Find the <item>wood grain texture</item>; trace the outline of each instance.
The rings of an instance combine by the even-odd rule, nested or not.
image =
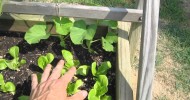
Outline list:
[[[137,100],[152,100],[152,89],[154,74],[155,61],[156,53],[157,35],[158,28],[159,12],[159,8],[160,0],[145,0],[144,4],[143,13],[143,22],[142,31],[141,44],[140,61],[138,77],[138,83]]]
[[[116,100],[133,100],[133,91],[131,85],[131,67],[130,58],[129,41],[129,33],[128,35],[130,28],[130,23],[123,22],[119,22],[118,25],[118,56],[117,61],[118,65],[116,73],[116,98],[117,96]]]
[[[130,54],[131,60],[132,65],[135,57],[135,53],[137,52],[137,47],[140,45],[138,45],[140,41],[141,32],[142,28],[142,23],[134,22],[133,22],[131,26],[129,37],[130,47],[130,52],[131,56]],[[138,0],[138,4],[137,9],[143,10],[143,2],[142,1],[144,0]]]
[[[142,10],[132,9],[120,8],[104,7],[88,6],[80,5],[76,5],[60,3],[46,3],[28,2],[15,2],[11,1],[9,2],[5,2],[4,6],[3,7],[3,12],[12,13],[25,14],[29,14],[46,15],[59,16],[78,17],[82,18],[101,19],[107,19],[120,21],[124,21],[139,22],[139,19],[142,15]]]

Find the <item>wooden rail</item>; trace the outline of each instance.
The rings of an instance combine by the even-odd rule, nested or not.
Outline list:
[[[54,3],[46,3],[28,2],[15,2],[11,1],[9,2],[5,2],[5,3],[3,7],[3,12],[10,13],[24,14],[28,14],[47,15],[58,16],[77,17],[82,18],[101,19],[105,19],[121,21],[140,22],[141,22],[142,12],[142,10],[132,9],[120,8],[104,7],[88,6],[80,5],[76,5],[61,3],[62,4]]]

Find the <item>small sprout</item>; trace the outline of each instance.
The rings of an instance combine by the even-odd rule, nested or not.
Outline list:
[[[81,65],[83,66],[80,66],[77,70],[76,74],[79,75],[86,76],[87,75],[89,70],[89,66],[85,65]]]
[[[44,56],[40,56],[38,59],[38,66],[43,70],[44,70],[48,63],[49,65],[54,59],[54,55],[52,53],[48,53]]]
[[[16,90],[16,88],[14,84],[15,83],[9,82],[7,82],[5,83],[4,79],[2,74],[0,74],[0,91],[4,92],[8,92],[14,95]]]
[[[19,97],[18,96],[18,100],[29,100],[31,98],[28,96],[23,95]]]
[[[78,80],[74,83],[69,83],[68,88],[67,86],[67,91],[68,95],[72,95],[78,92],[80,90],[78,88],[82,86],[83,85],[83,81],[79,79],[80,80]]]
[[[102,75],[106,75],[108,70],[111,68],[111,64],[110,61],[105,61],[107,62],[102,62],[100,66],[97,68],[96,67],[96,62],[93,62],[91,66],[92,75],[95,76]]]

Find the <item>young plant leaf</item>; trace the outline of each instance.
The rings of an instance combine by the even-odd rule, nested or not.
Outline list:
[[[12,57],[17,58],[19,54],[19,47],[18,46],[14,46],[9,49],[9,53]]]
[[[95,24],[91,24],[93,25],[89,25],[86,33],[85,38],[87,40],[93,40],[95,34],[97,29],[97,25]]]
[[[118,38],[117,34],[112,32],[108,32],[105,38],[108,42],[112,44],[113,43],[117,43],[118,39]]]
[[[61,41],[60,43],[61,47],[62,47],[66,48],[66,44],[65,41]]]
[[[102,38],[102,47],[105,51],[112,52],[114,51],[114,46],[109,42],[105,39],[104,38],[103,36]]]
[[[97,75],[106,75],[109,68],[110,69],[111,68],[111,64],[110,61],[105,61],[107,62],[103,62],[102,61],[101,66],[98,67]]]
[[[87,75],[89,70],[89,66],[85,65],[81,65],[83,66],[80,66],[77,70],[76,74],[79,75],[86,76]]]
[[[70,95],[74,94],[80,90],[78,88],[82,86],[83,85],[83,81],[79,79],[80,80],[78,80],[74,83],[70,83],[67,88],[67,93]]]
[[[100,100],[100,96],[95,95],[97,94],[97,93],[96,89],[91,89],[88,95],[88,100]]]
[[[25,59],[21,59],[20,63],[21,65],[26,64],[26,60]]]
[[[69,68],[75,65],[74,63],[73,56],[71,52],[67,50],[62,50],[62,54],[64,58],[66,61],[65,65],[67,65],[65,66]]]
[[[18,62],[19,58],[16,58],[12,60],[6,60],[6,64],[9,69],[14,70],[19,70],[20,63],[19,60]]]
[[[66,35],[70,32],[70,28],[73,26],[73,22],[68,18],[64,18],[63,16],[60,20],[60,17],[56,17],[53,21],[54,21],[56,28],[56,32],[61,35]]]
[[[118,24],[117,21],[107,20],[102,20],[101,19],[100,24],[103,25],[110,27],[112,29],[117,29]]]
[[[82,20],[77,20],[79,21],[75,21],[73,27],[71,27],[70,32],[70,37],[72,42],[77,45],[82,44],[83,44],[83,41],[85,37],[86,31],[87,33],[86,28],[86,23]]]
[[[0,70],[3,70],[7,68],[6,61],[5,59],[0,59]]]
[[[108,95],[105,95],[101,97],[101,100],[112,100],[112,97]]]
[[[0,73],[0,86],[5,84],[3,75]]]
[[[38,66],[43,70],[44,70],[47,64],[48,60],[45,56],[40,56],[38,59]]]
[[[95,95],[99,96],[103,96],[106,92],[107,94],[108,88],[107,89],[108,84],[108,80],[106,76],[104,75],[99,75],[96,82],[94,86],[95,87],[93,88],[97,90],[97,94]]]
[[[93,62],[91,66],[92,75],[95,76],[96,76],[97,71],[96,68],[96,62]]]
[[[23,95],[19,97],[18,96],[18,100],[29,100],[31,98],[28,96]]]
[[[54,55],[51,53],[47,53],[46,55],[48,62],[49,65],[54,59]]]
[[[40,56],[38,59],[38,66],[43,70],[44,70],[48,63],[49,65],[54,59],[54,55],[52,53],[48,53],[44,56]]]
[[[16,87],[15,86],[12,82],[7,82],[5,85],[5,87],[6,91],[11,92],[9,93],[15,94]]]
[[[30,44],[32,44],[39,43],[41,39],[48,39],[50,35],[50,33],[47,33],[46,30],[46,23],[39,23],[35,25],[30,28],[26,33],[24,39]]]

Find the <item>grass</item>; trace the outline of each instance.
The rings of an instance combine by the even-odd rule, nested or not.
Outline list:
[[[180,64],[180,67],[176,70],[173,71],[177,80],[176,81],[176,89],[181,90],[182,90],[186,93],[189,93],[190,91],[190,76],[189,78],[190,72],[190,30],[188,26],[187,25],[187,18],[181,5],[180,5],[182,1],[180,0],[163,0],[161,6],[161,10],[160,15],[161,19],[165,21],[167,24],[162,27],[161,33],[163,33],[160,35],[165,35],[169,40],[172,44],[167,45],[167,42],[166,44],[170,50],[173,58],[175,61],[176,62]],[[157,62],[162,62],[160,61],[159,60],[159,56],[157,56],[158,60]]]
[[[116,7],[123,7],[134,8],[134,2],[129,2],[131,3],[128,2],[127,4],[127,1],[132,1],[130,0],[49,0],[57,3],[58,3],[62,2],[76,4],[90,5],[95,6],[101,6]],[[46,0],[34,0],[32,1],[37,1],[48,2]]]

